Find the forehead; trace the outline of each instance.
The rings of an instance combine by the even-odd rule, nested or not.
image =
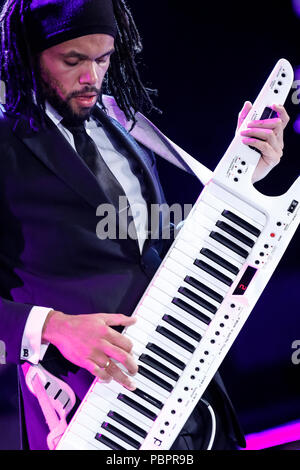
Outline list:
[[[75,51],[91,58],[94,58],[110,52],[114,49],[114,39],[112,36],[104,34],[92,34],[90,35],[82,36],[59,44],[50,48],[46,52],[49,54],[67,54],[68,52]]]

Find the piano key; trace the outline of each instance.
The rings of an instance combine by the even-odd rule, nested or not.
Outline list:
[[[120,443],[119,445],[116,441],[119,439],[115,439],[113,440],[107,437],[103,434],[102,433],[98,433],[95,437],[96,440],[104,444],[112,450],[129,450],[125,448],[127,447],[126,446],[122,446]]]
[[[211,232],[210,237],[222,244],[246,259],[248,257],[249,253],[249,252],[239,246],[235,243],[230,240],[219,233],[215,231]]]
[[[147,345],[143,345],[143,348],[138,348],[138,354],[135,348],[136,341],[132,350],[133,355],[133,359],[137,362],[138,361],[140,356],[144,353],[148,353],[153,359],[157,361],[161,364],[168,368],[170,368],[176,373],[180,375],[182,373],[182,369],[176,367],[176,363],[174,364],[176,360],[180,363],[182,361],[178,361],[178,357],[170,354],[169,355],[172,359],[173,357],[173,363],[169,360],[164,359],[162,356],[157,354],[153,351],[152,350],[150,354],[150,350],[146,351]]]
[[[101,432],[101,428],[103,424],[103,423],[107,423],[115,427],[116,427],[125,434],[127,435],[138,442],[141,443],[143,442],[143,438],[138,434],[132,430],[122,424],[118,422],[110,416],[110,411],[107,415],[103,416],[101,421],[99,422],[100,428],[98,425],[98,428],[97,432]],[[106,436],[110,437],[109,432]]]
[[[147,303],[147,308],[142,306],[139,312],[139,317],[147,320],[150,318],[154,326],[159,325],[163,325],[166,319],[163,319],[164,315],[168,315],[178,321],[178,326],[173,325],[169,322],[172,327],[168,329],[178,335],[177,327],[178,329],[182,323],[187,327],[187,331],[194,331],[196,335],[202,335],[205,325],[199,324],[199,320],[190,316],[191,315],[183,311],[172,305],[171,305],[173,296],[171,296],[161,297],[160,303],[154,304],[157,300],[150,297]],[[196,339],[190,334],[186,334],[183,327],[179,330],[183,333],[182,338],[189,342],[191,337],[197,342],[193,345],[197,347],[198,338]],[[173,295],[180,294],[175,288],[174,291],[169,293]],[[170,308],[164,304],[170,305]],[[160,298],[156,293],[156,297]]]
[[[153,421],[144,416],[125,403],[123,403],[117,399],[118,394],[122,391],[128,392],[124,388],[120,386],[120,390],[116,393],[109,389],[110,395],[110,401],[103,400],[101,390],[94,388],[94,394],[88,399],[96,406],[100,409],[102,409],[105,415],[111,410],[115,411],[121,415],[125,415],[128,419],[132,419],[136,424],[145,429],[149,429],[153,425]],[[144,389],[149,390],[149,387]]]
[[[140,388],[141,393],[137,394],[133,391],[123,390],[121,391],[116,382],[112,381],[111,383],[110,381],[109,387],[112,391],[113,393],[116,392],[116,396],[118,396],[121,392],[121,394],[125,393],[127,397],[135,402],[136,402],[143,408],[145,408],[149,410],[155,416],[158,412],[158,408],[148,401],[143,399],[143,388]]]
[[[228,286],[232,286],[233,280],[216,269],[207,263],[199,259],[195,259],[194,263],[197,267],[203,270],[215,278],[219,280]]]
[[[99,445],[95,439],[95,432],[89,429],[85,426],[76,421],[72,425],[72,429],[70,430],[72,434],[77,436],[82,440],[88,443],[93,445],[97,448],[99,449],[103,449],[103,448],[100,444]],[[80,415],[79,413],[78,418]]]
[[[185,363],[173,355],[161,348],[155,344],[151,343],[146,344],[146,348],[167,361],[172,364],[179,369],[184,370],[185,368]]]
[[[139,361],[149,366],[158,371],[162,374],[170,378],[175,381],[179,381],[178,380],[180,376],[175,372],[154,359],[154,358],[147,354],[143,354],[139,357]]]
[[[186,255],[190,257],[194,262],[196,258],[197,258],[210,265],[213,268],[228,277],[229,271],[226,269],[218,263],[211,259],[208,261],[207,257],[203,254],[202,255],[202,250],[196,249],[195,248],[191,249],[191,245],[187,244],[185,241],[179,240],[176,244],[176,249],[177,249]]]
[[[169,352],[177,357],[184,362],[190,358],[190,353],[182,348],[178,346],[173,342],[162,336],[155,330],[151,335],[146,337],[145,345],[146,347],[147,342],[151,342],[165,348]],[[135,343],[139,337],[139,330],[134,330],[132,335],[131,330],[128,330],[127,336],[132,340],[134,345],[132,350],[135,351]]]
[[[186,335],[189,336],[198,342],[201,340],[202,336],[172,316],[170,315],[164,315],[163,318],[164,321],[178,330],[182,332]]]
[[[163,405],[164,406],[163,402],[162,402],[154,397],[153,395],[150,395],[146,392],[138,388],[132,392],[132,393],[138,396],[152,405],[158,408],[158,409],[162,409]]]
[[[138,401],[134,400],[131,398],[125,393],[122,393],[118,394],[117,399],[124,403],[146,417],[153,421],[157,418],[157,414],[156,414],[149,409],[140,404]],[[159,385],[161,386],[161,382]]]
[[[223,298],[224,294],[224,290],[220,289],[216,286],[210,281],[206,280],[204,284],[204,280],[199,275],[199,270],[197,270],[198,275],[194,273],[188,274],[189,269],[185,269],[185,267],[180,265],[174,260],[170,258],[164,264],[164,265],[168,271],[176,270],[184,280],[187,277],[192,277],[198,282],[203,284],[207,288],[207,292],[201,291],[203,293],[213,299],[220,303],[217,299],[219,298]],[[216,300],[214,294],[211,296],[212,292],[216,294]]]
[[[63,442],[63,450],[111,450],[108,447],[98,442],[93,442],[91,443],[83,439],[79,436],[69,431],[66,437]]]
[[[217,254],[225,259],[229,262],[236,264],[237,263],[240,268],[244,263],[244,259],[236,253],[231,251],[226,247],[220,244],[211,238],[209,236],[209,231],[206,232],[206,237],[202,239],[197,236],[191,232],[189,227],[184,227],[180,234],[180,239],[184,241],[190,245],[192,245],[200,251],[201,247],[206,247],[217,253]]]
[[[251,248],[255,245],[255,241],[254,241],[237,230],[235,229],[225,222],[219,221],[217,221],[216,224],[217,227],[229,234],[244,244]]]
[[[206,327],[205,325],[196,318],[181,310],[171,303],[175,295],[182,295],[175,289],[169,289],[173,291],[173,295],[167,294],[168,290],[164,292],[157,288],[153,287],[151,291],[151,296],[149,295],[147,299],[145,299],[144,305],[147,305],[147,308],[155,313],[160,317],[165,314],[168,314],[173,316],[180,321],[184,321],[188,326],[196,331],[201,334]],[[143,312],[141,317],[145,317]]]
[[[207,328],[202,324],[201,315],[196,314],[192,316],[186,314],[175,305],[174,304],[173,299],[174,294],[183,300],[186,300],[184,296],[177,291],[175,293],[173,289],[165,289],[165,292],[153,285],[150,293],[149,294],[148,298],[152,300],[152,298],[160,303],[160,312],[163,306],[168,309],[168,311],[164,310],[163,313],[170,314],[179,312],[180,316],[179,318],[185,318],[187,321],[192,323],[197,328]],[[200,306],[191,300],[188,303],[196,309]],[[209,318],[213,318],[213,316],[210,312],[206,310],[205,312]],[[147,300],[147,307],[151,309],[150,300]],[[199,271],[200,270],[196,267],[194,268]],[[219,282],[218,280],[215,282]]]
[[[176,344],[182,348],[192,353],[195,351],[195,346],[192,344],[186,341],[166,328],[159,325],[156,329],[157,332],[163,336],[167,338],[172,342]]]
[[[225,209],[230,210],[238,215],[243,219],[247,221],[255,226],[259,226],[264,227],[266,223],[266,218],[265,214],[258,210],[252,205],[249,204],[242,199],[236,196],[232,193],[225,190],[218,185],[212,184],[209,191],[204,194],[202,200],[211,205],[215,208],[220,210],[220,212]]]
[[[158,385],[144,376],[139,374],[138,373],[135,377],[135,382],[138,388],[142,388],[141,389],[146,391],[149,393],[154,394],[155,392],[155,397],[163,402],[169,397],[170,393],[166,390],[162,388]]]
[[[218,254],[207,248],[200,249],[200,253],[209,259],[213,261],[221,266],[225,269],[236,275],[240,272],[240,268],[227,261],[224,257],[219,256]]]
[[[241,256],[237,253],[233,251],[229,248],[210,237],[211,232],[207,231],[207,237],[200,241],[202,242],[197,244],[197,248],[201,249],[202,247],[206,247],[212,250],[216,250],[220,256],[223,256],[230,261],[238,262],[241,266],[245,263],[245,258]],[[187,226],[187,230],[184,231],[181,238],[188,242],[191,237],[189,230],[191,229]]]
[[[214,314],[216,313],[217,309],[217,307],[210,303],[205,300],[197,294],[196,294],[191,290],[187,288],[183,287],[180,287],[178,291],[185,296],[206,309],[207,310]]]
[[[216,301],[220,303],[224,300],[224,297],[219,294],[212,289],[211,289],[193,277],[191,276],[186,276],[184,280],[188,284],[199,290],[200,292],[204,293]]]
[[[155,374],[148,369],[142,366],[139,366],[139,370],[138,374],[143,376],[160,387],[161,388],[169,392],[173,391],[173,386],[168,382],[162,379],[156,374]]]
[[[139,449],[141,447],[141,443],[124,432],[107,421],[105,421],[101,426],[102,428],[111,434],[117,437],[122,441],[123,441],[128,444],[135,449]]]
[[[149,342],[150,342],[165,348],[169,353],[173,354],[181,360],[186,364],[190,359],[192,354],[188,351],[181,347],[177,345],[166,337],[155,331],[149,338]]]
[[[174,298],[172,301],[175,305],[192,315],[207,325],[211,322],[211,318],[201,312],[186,302],[179,298]]]
[[[121,415],[118,413],[111,410],[110,410],[107,416],[119,424],[124,426],[124,427],[138,435],[143,438],[146,438],[147,434],[147,431],[138,426],[134,423]]]
[[[260,236],[261,230],[259,230],[259,229],[240,217],[232,212],[228,210],[223,210],[222,215],[229,220],[233,222],[256,237]]]
[[[175,248],[170,252],[170,258],[179,263],[186,269],[186,275],[191,275],[191,276],[195,275],[203,282],[209,281],[211,288],[218,288],[218,292],[222,294],[226,294],[228,290],[224,284],[220,281],[216,279],[212,279],[210,275],[198,269],[194,264],[193,260],[189,257],[186,256]]]

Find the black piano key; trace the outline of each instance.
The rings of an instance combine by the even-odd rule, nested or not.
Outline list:
[[[147,438],[147,432],[129,420],[118,413],[112,410],[110,410],[107,416],[109,417],[118,423],[122,425],[138,435],[143,438]]]
[[[202,254],[206,257],[213,261],[217,264],[228,270],[230,272],[236,275],[239,273],[239,268],[234,265],[215,253],[209,249],[205,248],[204,248],[199,252]]]
[[[269,107],[265,107],[264,111],[263,112],[261,118],[260,116],[260,120],[272,119],[278,117],[278,116],[277,112],[273,110],[273,109]]]
[[[208,287],[204,284],[197,280],[191,276],[186,276],[184,280],[186,283],[192,286],[208,296],[216,301],[220,303],[222,303],[224,299],[224,297],[219,294],[212,289]]]
[[[257,237],[260,235],[261,231],[249,223],[230,211],[226,210],[222,211],[222,216],[233,222],[237,225],[239,226],[253,235]]]
[[[117,399],[131,407],[148,418],[153,421],[157,418],[157,415],[150,410],[145,407],[129,397],[122,393],[120,393],[117,398]],[[140,369],[139,372],[140,374]]]
[[[160,409],[162,409],[164,405],[163,403],[147,393],[142,390],[138,388],[136,388],[132,393],[136,394],[138,396],[144,400],[148,402],[154,406]]]
[[[153,343],[148,343],[146,346],[147,349],[153,352],[162,358],[174,365],[181,370],[184,370],[186,365],[180,360],[171,354],[167,352],[155,344]]]
[[[184,287],[180,287],[178,290],[181,294],[185,295],[188,298],[201,306],[205,308],[212,313],[215,314],[217,310],[217,307],[212,304],[196,294],[192,291],[189,289]]]
[[[179,376],[178,374],[162,364],[158,361],[150,356],[146,354],[142,354],[139,358],[140,361],[156,370],[162,374],[165,375],[175,381],[179,380]]]
[[[201,321],[208,325],[211,321],[211,319],[206,315],[196,309],[181,299],[175,297],[172,301],[173,305],[174,304],[185,311]]]
[[[172,316],[168,315],[164,315],[162,318],[164,321],[172,326],[198,342],[201,340],[202,336],[198,333],[181,322],[176,319]]]
[[[195,351],[195,347],[169,330],[164,327],[160,326],[156,327],[156,331],[164,336],[179,346],[188,351],[192,353]]]
[[[232,236],[238,240],[251,248],[254,246],[255,242],[250,238],[246,236],[225,222],[221,221],[217,221],[216,226],[217,226],[224,231]]]
[[[212,231],[209,236],[223,245],[239,255],[240,256],[246,259],[248,257],[249,253],[245,249],[234,243],[233,242],[217,232]]]
[[[104,444],[108,447],[113,450],[123,450],[125,451],[126,449],[115,442],[101,433],[97,433],[95,437],[95,439]]]
[[[141,447],[141,443],[137,441],[131,437],[127,434],[126,434],[122,431],[111,424],[107,422],[103,422],[101,427],[107,431],[108,432],[114,435],[128,444],[136,449],[138,449]]]
[[[194,262],[195,265],[209,274],[225,284],[229,286],[231,286],[233,282],[232,279],[220,272],[219,271],[203,261],[198,259],[197,258]]]

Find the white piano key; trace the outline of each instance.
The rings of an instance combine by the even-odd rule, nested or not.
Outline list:
[[[143,437],[142,437],[126,427],[113,419],[109,417],[106,417],[104,421],[116,427],[121,431],[128,435],[130,437],[134,439],[141,444],[143,441],[144,440]]]
[[[211,282],[207,280],[204,283],[203,280],[199,274],[193,273],[192,273],[186,268],[180,264],[175,260],[169,258],[164,264],[165,267],[169,270],[173,272],[177,272],[179,274],[184,278],[189,275],[194,277],[194,278],[200,282],[201,282],[221,296],[224,296],[224,290],[215,285]]]
[[[83,439],[70,431],[69,430],[67,435],[64,439],[62,443],[60,448],[57,450],[110,450],[109,448],[99,443],[91,443]]]
[[[161,290],[156,288],[152,288],[150,294],[154,299],[158,301],[163,305],[167,306],[172,311],[177,312],[180,314],[187,313],[191,317],[191,321],[196,318],[197,322],[194,322],[198,328],[203,327],[203,329],[207,329],[207,324],[190,314],[186,312],[182,309],[176,305],[172,303],[173,296],[170,296]],[[178,292],[176,294],[176,298],[180,298],[188,304],[195,308],[200,312],[204,313],[201,307],[197,304]],[[206,310],[205,315],[211,319],[215,316]],[[186,335],[182,334],[185,339],[186,339]]]
[[[223,292],[223,296],[229,291],[229,287],[209,274],[194,265],[191,259],[175,248],[174,248],[169,256],[177,262],[181,262],[184,267],[185,267],[187,271],[187,275],[191,275],[195,274],[199,276],[200,279],[208,280],[212,285],[217,287]],[[205,285],[205,281],[201,281],[204,283]]]
[[[245,202],[240,198],[238,198],[226,191],[216,185],[211,185],[210,190],[204,193],[202,199],[204,202],[222,213],[224,209],[225,210],[229,210],[237,215],[260,230],[263,228],[266,223],[266,216],[261,212],[256,209]]]
[[[160,347],[164,349],[171,354],[173,354],[180,359],[186,364],[187,364],[193,354],[179,346],[164,336],[157,332],[154,332],[149,339],[149,342],[152,342]]]
[[[103,449],[103,448],[100,442],[98,442],[95,438],[96,433],[80,423],[76,421],[77,422],[74,422],[72,426],[71,432],[76,435],[84,441],[85,441],[99,449]]]
[[[202,322],[188,313],[177,307],[171,303],[170,298],[162,297],[165,293],[163,291],[157,292],[161,290],[159,289],[155,291],[154,290],[150,293],[155,297],[149,296],[145,299],[144,305],[147,306],[147,309],[152,311],[159,316],[161,316],[165,314],[174,316],[174,317],[194,330],[202,335],[207,326]]]
[[[111,391],[112,399],[110,403],[104,402],[101,398],[101,392],[97,397],[93,396],[91,402],[95,404],[99,409],[103,409],[105,417],[110,410],[115,411],[126,418],[142,428],[146,430],[150,428],[153,424],[153,421],[143,415],[119,400],[117,398],[118,393],[114,393]],[[119,393],[123,393],[125,389],[122,389]]]
[[[151,313],[151,320],[155,326],[160,326],[158,325],[167,327],[168,323],[164,320],[162,319],[163,315],[172,315],[174,319],[175,319],[181,322],[185,326],[190,328],[195,332],[199,334],[203,333],[203,329],[200,328],[191,323],[190,321],[186,320],[185,316],[181,315],[181,313],[174,312],[169,310],[165,308],[161,309],[162,313],[162,315],[152,311],[152,313],[150,309],[146,308],[145,308],[139,312],[139,314],[140,318],[144,318],[145,314],[145,318],[149,318],[149,310]],[[176,328],[177,333],[176,334],[181,336],[182,332],[181,330]],[[188,313],[187,315],[191,316]]]
[[[218,254],[222,257],[222,253],[228,257],[228,261],[233,263],[233,264],[237,262],[241,265],[243,265],[246,259],[242,257],[235,252],[221,244],[212,238],[208,235],[206,238],[202,240],[201,244],[197,243],[199,244],[195,245],[200,247],[199,250],[204,247],[214,250],[214,249],[218,250]],[[195,235],[188,225],[185,230],[179,233],[181,239],[193,244],[195,243]]]
[[[159,409],[132,392],[128,391],[125,392],[126,396],[127,396],[146,408],[157,415],[158,415],[159,411]],[[112,381],[109,385],[114,392],[115,389],[115,383],[113,382]]]
[[[152,351],[145,349],[144,352],[144,354],[146,354],[157,361],[163,365],[167,367],[180,376],[182,373],[182,369],[180,369],[174,365],[174,364],[163,358],[157,354]],[[136,361],[138,358],[138,356],[136,356]]]
[[[193,262],[197,259],[201,260],[228,277],[233,281],[235,279],[236,275],[235,275],[229,271],[205,256],[198,251],[197,251],[188,244],[182,240],[178,240],[176,244],[176,248],[191,258]]]

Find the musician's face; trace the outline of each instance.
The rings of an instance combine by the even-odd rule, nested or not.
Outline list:
[[[90,116],[101,91],[103,80],[110,64],[110,57],[114,50],[114,41],[113,37],[103,34],[93,34],[64,42],[56,46],[50,48],[40,54],[39,59],[40,79],[45,97],[54,108],[64,117],[76,120],[85,120]]]

